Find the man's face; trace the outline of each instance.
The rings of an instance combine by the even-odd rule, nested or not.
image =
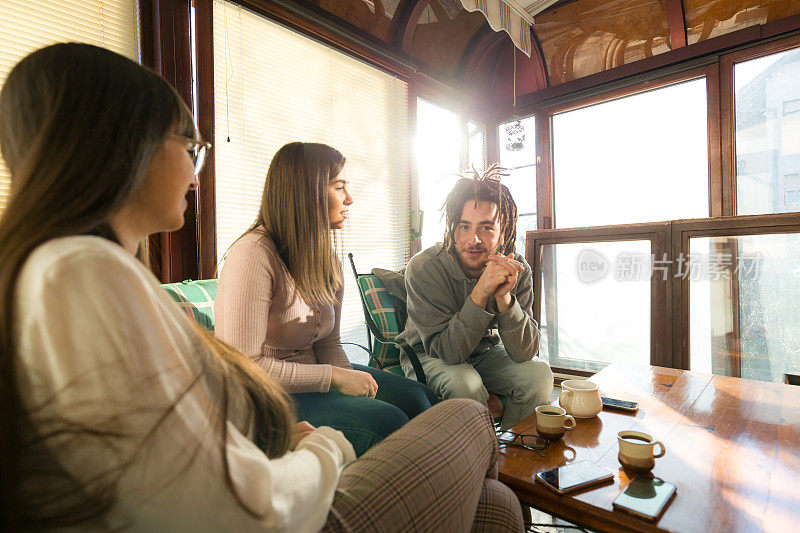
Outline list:
[[[498,216],[498,209],[497,204],[486,201],[480,201],[476,203],[472,200],[468,200],[464,205],[458,225],[455,232],[455,251],[462,269],[467,276],[473,278],[478,278],[484,271],[489,255],[497,253],[501,232]]]

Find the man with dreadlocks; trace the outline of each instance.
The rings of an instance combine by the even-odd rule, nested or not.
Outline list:
[[[507,428],[533,413],[536,406],[548,402],[553,388],[553,374],[546,362],[537,358],[539,337],[538,327],[532,316],[532,277],[530,267],[521,255],[515,253],[517,207],[507,187],[500,183],[501,170],[494,165],[482,175],[473,170],[474,178],[461,178],[445,200],[446,231],[443,242],[416,254],[408,263],[405,279],[408,313],[406,328],[398,338],[412,346],[418,354],[429,386],[445,399],[457,397],[471,398],[488,405],[495,416],[502,414],[502,427]],[[415,372],[405,357],[402,361],[406,375],[412,379]],[[495,394],[506,395],[508,400],[504,410]]]

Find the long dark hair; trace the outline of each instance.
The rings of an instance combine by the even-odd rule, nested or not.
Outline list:
[[[16,283],[24,262],[36,247],[59,236],[96,235],[118,241],[107,222],[140,186],[154,152],[171,132],[198,138],[189,110],[171,86],[158,75],[115,53],[87,44],[66,43],[49,46],[30,54],[12,69],[0,94],[0,148],[13,177],[10,200],[0,220],[0,422],[0,529],[38,529],[43,527],[80,524],[102,515],[114,504],[115,483],[91,491],[78,482],[64,502],[52,502],[68,493],[49,493],[50,501],[30,501],[19,496],[25,473],[20,466],[28,445],[27,433],[36,433],[18,391],[18,355],[13,324]],[[218,342],[198,337],[198,342],[219,357],[203,369],[222,379],[224,392],[243,380],[252,399],[262,400],[267,407],[261,417],[274,430],[266,451],[271,456],[280,456],[288,450],[291,415],[285,393],[250,365],[246,358]],[[221,447],[228,485],[232,487],[224,453],[227,410],[223,405]],[[88,435],[98,428],[81,428]],[[59,464],[47,465],[58,471]]]
[[[328,216],[328,182],[340,173],[346,162],[345,158],[339,151],[325,144],[294,142],[285,145],[276,152],[268,170],[258,217],[251,230],[261,228],[275,244],[278,253],[292,277],[296,287],[304,300],[310,303],[333,303],[336,292],[342,285],[341,267],[333,248]]]

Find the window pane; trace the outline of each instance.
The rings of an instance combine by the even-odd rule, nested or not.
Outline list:
[[[512,121],[499,125],[498,131],[500,164],[507,168],[516,168],[522,166],[535,164],[536,154],[535,117],[531,116],[524,119]]]
[[[800,48],[736,64],[734,68],[735,92],[737,203],[737,214],[758,214],[800,211],[798,176],[800,172]]]
[[[553,138],[555,217],[557,227],[578,227],[705,217],[709,216],[706,87],[705,79],[699,79],[560,114],[553,117]]]
[[[537,229],[536,178],[536,142],[535,117],[531,116],[520,121],[513,121],[499,126],[500,158],[499,162],[502,167],[508,169],[509,175],[503,179],[503,183],[507,185],[517,205],[519,218],[517,228],[516,250],[520,253],[525,254],[525,235],[527,231]]]
[[[469,163],[470,167],[474,167],[479,170],[486,168],[485,131],[485,125],[470,120],[468,123],[469,147]]]
[[[442,242],[445,226],[441,209],[445,198],[459,178],[461,135],[458,115],[451,111],[435,105],[420,98],[417,102],[416,154],[419,179],[419,196],[420,208],[423,212],[423,221],[421,241],[422,250],[438,242]]]
[[[690,240],[690,258],[686,272],[690,280],[690,369],[763,381],[784,382],[784,372],[800,372],[800,316],[797,312],[797,303],[800,299],[800,237],[795,233],[735,237],[694,238]]]
[[[518,209],[516,248],[517,252],[525,255],[525,236],[527,231],[537,229],[536,205],[536,166],[528,166],[508,171],[509,175],[503,178],[503,182],[509,189]]]
[[[651,241],[626,241],[589,243],[545,245],[542,250],[543,257],[540,355],[554,366],[576,369],[597,370],[608,364],[617,362],[647,364],[650,360],[650,308],[651,304],[650,263]]]

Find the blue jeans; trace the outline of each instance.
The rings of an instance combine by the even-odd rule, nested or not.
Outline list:
[[[329,426],[341,431],[352,444],[358,456],[402,426],[415,416],[425,410],[438,401],[432,390],[419,383],[388,372],[360,365],[353,365],[354,369],[370,373],[378,384],[378,390],[376,398],[357,397],[344,395],[333,389],[325,393],[297,393],[291,395],[295,402],[298,420],[305,420],[315,426]]]

